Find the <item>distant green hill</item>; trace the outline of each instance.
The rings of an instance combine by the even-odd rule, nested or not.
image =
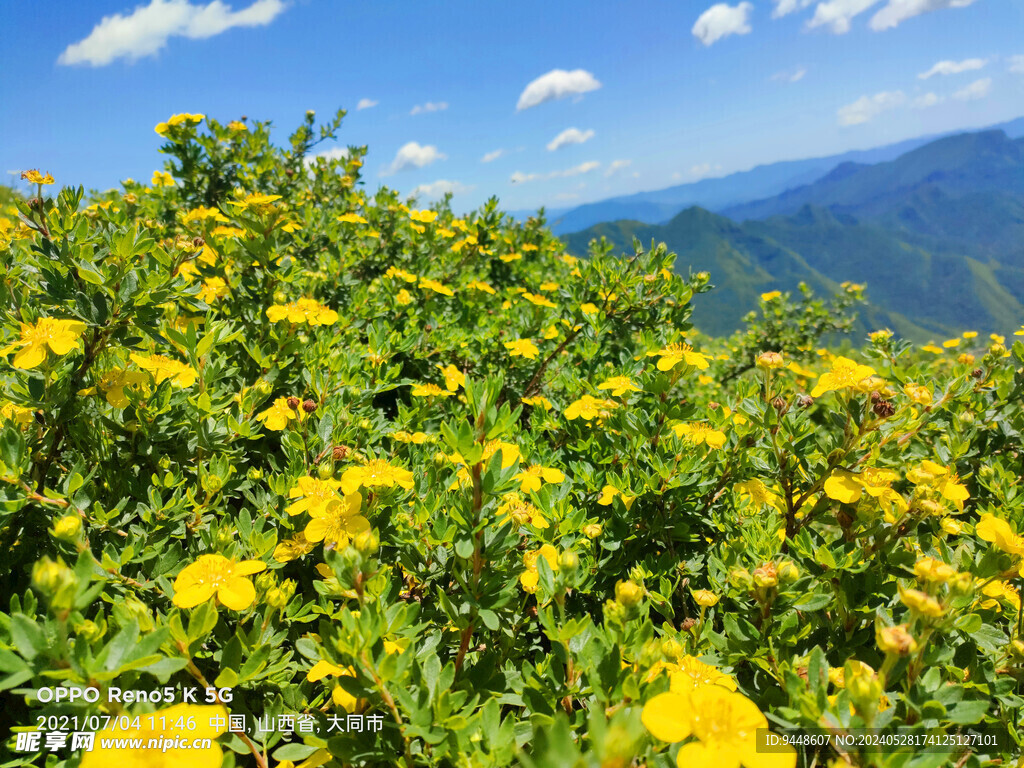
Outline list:
[[[866,284],[871,305],[861,318],[865,328],[889,327],[910,339],[923,340],[971,330],[1006,333],[1024,323],[1024,139],[1012,140],[999,130],[941,138],[890,161],[871,165],[845,163],[816,181],[771,198],[731,208],[727,217],[694,206],[660,226],[625,220],[600,224],[564,237],[571,252],[584,255],[592,238],[605,236],[620,250],[630,251],[634,235],[644,244],[661,241],[678,254],[677,270],[708,271],[718,291],[695,299],[694,322],[703,330],[715,334],[732,332],[765,291],[794,289],[802,280],[817,291],[832,292],[842,280]]]

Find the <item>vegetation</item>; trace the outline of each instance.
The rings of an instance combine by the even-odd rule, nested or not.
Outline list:
[[[596,242],[586,258],[571,257],[538,217],[517,225],[490,201],[473,214],[455,217],[446,200],[428,211],[384,188],[369,196],[360,178],[362,146],[333,161],[312,156],[316,141],[335,137],[345,113],[318,129],[310,112],[284,149],[270,145],[268,124],[180,114],[157,126],[168,161],[150,180],[92,196],[31,171],[32,198],[7,205],[0,220],[0,539],[3,547],[0,681],[17,732],[65,715],[97,733],[93,750],[19,749],[12,733],[4,765],[94,766],[683,766],[983,766],[1020,752],[1023,660],[1019,592],[1024,504],[1020,486],[1024,344],[970,332],[925,351],[879,329],[857,350],[817,350],[820,337],[848,328],[862,288],[847,284],[828,302],[811,293],[765,292],[741,334],[714,340],[691,328],[691,299],[711,288],[706,271],[681,277],[665,245],[617,256]],[[919,748],[764,747],[766,734],[840,733],[867,726],[913,736],[978,733],[989,741]],[[214,738],[200,749],[146,750],[106,738]],[[382,729],[347,729],[346,714],[374,714]],[[244,733],[228,732],[227,713],[246,717]],[[110,697],[117,690],[146,692],[140,702]],[[53,701],[56,688],[76,691],[75,701]]]

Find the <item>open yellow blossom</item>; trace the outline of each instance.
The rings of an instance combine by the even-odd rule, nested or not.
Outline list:
[[[626,494],[621,490],[607,483],[602,489],[601,494],[597,501],[598,505],[607,506],[611,505],[616,495],[620,498],[627,510],[631,507],[637,496]]]
[[[525,553],[523,559],[526,571],[520,575],[520,582],[525,592],[532,594],[536,592],[539,584],[539,575],[537,569],[537,562],[541,557],[547,562],[553,572],[557,572],[559,568],[559,553],[557,548],[550,544],[544,544],[538,549]]]
[[[583,314],[588,316],[597,314],[599,312],[599,308],[593,303],[588,302],[581,305],[580,309]]]
[[[287,507],[285,511],[290,515],[295,515],[307,512],[312,515],[324,513],[329,503],[337,499],[337,490],[342,487],[342,481],[331,479],[323,480],[309,476],[298,477],[295,486],[290,489],[288,498],[299,499]]]
[[[530,493],[539,491],[543,483],[560,483],[566,479],[564,473],[555,468],[536,465],[530,465],[512,478],[520,482],[520,490],[524,493]]]
[[[362,496],[357,490],[345,495],[344,499],[333,498],[322,508],[310,509],[310,521],[304,531],[305,538],[311,542],[323,541],[339,549],[347,547],[350,541],[360,533],[371,530],[369,522],[361,513]]]
[[[673,430],[677,436],[682,438],[692,445],[706,444],[709,448],[721,448],[725,445],[727,438],[724,432],[715,429],[706,422],[692,422],[673,425]]]
[[[618,376],[607,379],[597,386],[598,390],[610,389],[612,396],[617,397],[624,395],[628,391],[642,391],[642,389],[638,386],[627,376]]]
[[[1001,610],[1000,601],[1005,601],[1011,605],[1015,613],[1019,612],[1021,608],[1021,598],[1018,590],[1008,582],[996,579],[986,584],[981,590],[983,595],[989,599],[980,602],[980,608]]]
[[[935,345],[936,344],[927,344],[922,346],[922,350],[929,353],[938,355],[944,352],[943,348]]]
[[[228,292],[228,285],[222,278],[214,276],[205,280],[197,296],[200,300],[210,305],[219,298],[226,296]]]
[[[27,426],[33,422],[33,411],[8,401],[4,401],[0,406],[0,422],[5,421],[11,422],[23,426]]]
[[[573,420],[580,418],[590,421],[596,418],[606,418],[611,410],[617,409],[619,405],[616,401],[596,398],[590,395],[583,395],[580,399],[576,400],[567,407],[564,413],[566,419]]]
[[[438,367],[445,379],[446,388],[451,392],[455,392],[461,387],[465,387],[466,378],[465,374],[458,370],[454,365],[450,364],[443,366],[438,363]]]
[[[434,222],[438,215],[436,211],[424,210],[410,210],[409,215],[410,219],[414,221],[426,224]]]
[[[708,359],[706,355],[694,351],[691,345],[685,343],[669,345],[659,350],[655,354],[660,357],[656,367],[660,371],[669,371],[681,362],[688,366],[692,366],[699,370],[706,370],[709,366]]]
[[[943,347],[948,349],[949,348],[954,348],[959,346],[962,340],[958,338],[954,338],[943,342]]]
[[[98,388],[104,395],[108,403],[114,407],[121,408],[127,407],[130,401],[125,393],[125,388],[138,389],[149,382],[149,377],[141,371],[118,368],[107,372],[102,375],[98,384]],[[97,388],[93,387],[79,391],[80,395],[94,394]]]
[[[391,434],[391,438],[399,442],[408,443],[419,445],[426,443],[430,440],[429,435],[419,431],[411,433],[404,430],[400,430]]]
[[[139,367],[150,373],[157,385],[166,380],[170,381],[173,386],[180,388],[187,388],[192,386],[198,378],[198,372],[189,365],[165,356],[157,354],[146,357],[133,353],[129,356]]]
[[[935,583],[945,583],[956,577],[958,573],[957,569],[950,565],[940,560],[927,556],[918,559],[914,567],[915,576],[920,580],[924,582]]]
[[[416,283],[419,279],[417,276],[399,268],[393,266],[388,268],[384,274],[384,277],[391,278],[397,278],[403,280],[408,283]]]
[[[505,348],[509,350],[511,356],[516,357],[521,356],[531,360],[537,358],[540,350],[530,339],[518,339],[514,341],[504,343]]]
[[[546,411],[549,411],[554,407],[550,400],[542,396],[534,396],[521,399],[523,404],[541,408]]]
[[[306,540],[305,536],[302,532],[298,532],[294,536],[279,543],[275,549],[273,555],[273,559],[278,562],[289,562],[298,558],[312,551],[314,547],[313,543]]]
[[[828,497],[846,504],[852,504],[858,502],[864,492],[876,499],[890,516],[894,507],[901,512],[906,511],[907,505],[903,497],[891,488],[891,484],[899,478],[899,474],[892,470],[869,467],[859,474],[840,469],[835,470],[825,482],[824,491]]]
[[[523,297],[531,303],[538,306],[550,308],[555,308],[557,305],[545,297],[541,295],[528,292],[523,292]]]
[[[31,324],[21,323],[20,339],[0,351],[0,355],[5,356],[14,350],[18,350],[11,364],[16,368],[25,369],[34,368],[45,361],[48,351],[61,357],[79,347],[79,340],[86,327],[82,322],[72,320],[44,317]]]
[[[51,185],[55,183],[55,181],[51,174],[47,173],[44,175],[38,170],[28,170],[21,173],[21,179],[26,180],[32,183],[43,185]]]
[[[257,421],[263,421],[267,428],[274,431],[281,431],[287,428],[290,420],[296,419],[300,418],[298,409],[292,408],[288,403],[288,398],[284,397],[278,397],[271,406],[256,416]]]
[[[439,282],[431,279],[421,277],[419,280],[420,287],[422,287],[444,296],[454,296],[454,292],[450,288]]]
[[[285,319],[294,324],[307,324],[314,327],[324,325],[332,325],[338,321],[339,317],[337,312],[311,298],[303,298],[284,305],[273,305],[266,310],[266,315],[271,322],[278,322]]]
[[[679,768],[740,768],[795,768],[796,752],[790,747],[778,753],[757,751],[757,731],[768,727],[767,720],[754,703],[741,694],[718,685],[700,685],[687,692],[667,692],[654,697],[643,708],[640,719],[649,732],[660,741],[677,742],[694,737],[678,751],[676,762]]]
[[[499,258],[502,262],[509,263],[523,259],[522,258],[522,254],[514,252],[499,255]]]
[[[397,485],[406,490],[411,490],[414,486],[414,476],[411,471],[395,466],[382,459],[371,459],[361,466],[351,467],[344,472],[341,479],[343,492],[348,493],[361,487],[370,488],[382,487],[389,488]]]
[[[549,527],[542,511],[515,492],[506,496],[497,509],[497,515],[500,519],[509,518],[518,525],[530,524],[539,529],[545,529]]]
[[[763,293],[760,296],[761,300],[765,302],[769,302],[774,300],[780,298],[782,294],[780,291],[773,291],[769,292]]]
[[[180,608],[192,608],[215,597],[222,604],[231,609],[240,611],[249,607],[255,601],[256,592],[251,580],[247,577],[265,570],[265,563],[255,560],[235,561],[218,554],[201,555],[194,563],[186,566],[175,579],[173,603]]]
[[[431,383],[412,385],[411,395],[415,397],[451,397],[453,392],[442,388],[435,384]]]
[[[151,185],[155,187],[171,187],[175,185],[174,177],[168,172],[158,170],[153,172],[151,179]]]
[[[782,502],[779,496],[767,488],[762,481],[756,478],[737,483],[733,489],[742,496],[750,499],[753,504],[759,507],[766,505],[779,509],[782,509]]]
[[[816,385],[811,393],[811,397],[819,397],[828,392],[857,386],[860,382],[876,373],[870,366],[862,365],[846,357],[838,356],[832,362],[832,367],[830,371],[820,376]]]
[[[229,201],[228,204],[239,208],[259,214],[263,214],[273,209],[276,201],[281,199],[281,195],[272,195],[257,193],[252,193],[245,195],[242,199],[235,201]]]
[[[912,611],[927,617],[936,618],[943,616],[945,611],[942,605],[933,597],[926,593],[915,589],[905,588],[898,584],[898,591],[901,601]]]
[[[165,136],[173,128],[183,124],[193,125],[198,123],[205,119],[205,115],[200,113],[193,114],[191,113],[180,113],[172,116],[165,122],[158,123],[154,130],[161,136]]]
[[[941,465],[925,459],[915,469],[908,473],[908,478],[916,485],[930,485],[944,498],[950,501],[962,512],[964,508],[964,502],[970,498],[968,489],[959,481],[959,477],[952,468]]]
[[[996,517],[991,513],[984,513],[975,527],[975,534],[983,540],[994,544],[1003,551],[1019,557],[1024,557],[1024,537],[1017,534],[1006,520]]]
[[[367,224],[368,220],[362,216],[353,212],[352,212],[337,216],[337,221],[342,223],[361,224]]]
[[[670,680],[670,692],[685,694],[699,687],[709,685],[717,685],[729,691],[737,691],[737,684],[732,677],[722,672],[716,667],[705,663],[692,655],[683,655],[676,664],[669,664],[667,669]]]
[[[491,295],[495,294],[495,289],[488,284],[488,283],[476,280],[472,280],[467,285],[468,288],[472,290],[477,290]]]
[[[182,703],[146,715],[109,718],[109,726],[95,733],[92,749],[82,752],[80,768],[190,768],[220,768],[224,759],[222,750],[215,740],[226,732],[228,724],[228,711],[223,705],[202,705]],[[164,745],[159,749],[147,748],[151,742]]]

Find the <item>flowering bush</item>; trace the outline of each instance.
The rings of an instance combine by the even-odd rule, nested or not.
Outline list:
[[[690,298],[711,288],[708,274],[680,276],[664,246],[619,257],[597,242],[586,259],[571,257],[538,217],[516,224],[490,202],[469,216],[455,216],[446,201],[427,211],[383,188],[371,196],[360,181],[361,146],[339,159],[316,158],[311,148],[338,132],[343,113],[317,131],[311,112],[284,149],[270,145],[268,124],[178,114],[156,127],[169,161],[150,181],[92,196],[31,171],[35,194],[0,217],[0,427],[0,533],[5,613],[0,614],[0,683],[15,730],[35,729],[39,717],[128,716],[100,733],[216,736],[208,749],[159,751],[96,746],[86,753],[13,750],[5,765],[217,765],[602,766],[985,765],[1019,751],[1024,639],[1020,635],[1024,502],[1020,489],[1024,345],[965,333],[961,344],[920,351],[882,331],[840,354],[816,348],[823,336],[847,327],[863,286],[846,286],[831,304],[808,294],[765,294],[760,312],[734,339],[707,339],[689,325]],[[911,734],[987,733],[998,742],[928,752],[763,748],[764,733],[899,727]],[[332,729],[338,714],[382,714],[382,730]],[[306,717],[316,728],[294,733],[260,724],[282,716]],[[48,702],[37,691],[58,686],[92,694]],[[211,721],[211,713],[245,716],[244,733]],[[116,689],[149,692],[140,703],[110,699]],[[196,686],[214,693],[190,704],[182,692]]]

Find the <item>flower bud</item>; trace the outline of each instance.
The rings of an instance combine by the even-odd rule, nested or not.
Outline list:
[[[594,523],[586,525],[582,528],[582,533],[587,537],[591,539],[597,538],[603,533],[603,527],[599,524]]]
[[[719,602],[720,598],[712,592],[708,590],[696,590],[692,592],[694,600],[702,607],[711,607],[715,605]]]
[[[783,356],[779,352],[768,351],[760,354],[757,359],[756,363],[757,367],[766,370],[782,368],[784,364]]]
[[[887,400],[879,400],[872,405],[872,409],[873,413],[880,418],[889,418],[895,414],[896,409],[892,402]]]
[[[777,586],[778,582],[778,576],[776,567],[774,563],[767,563],[754,570],[753,579],[755,586],[763,588],[768,588]]]
[[[317,403],[311,399],[306,399],[302,404],[302,408],[305,413],[310,414],[314,413],[318,407]]]
[[[661,646],[661,651],[664,656],[668,658],[676,659],[684,655],[685,651],[678,641],[674,639],[667,639],[662,641]]]
[[[579,566],[579,558],[577,554],[571,550],[566,550],[561,553],[558,560],[559,570],[571,572],[575,571]]]
[[[897,626],[885,627],[877,627],[876,632],[876,642],[879,649],[885,653],[892,653],[903,656],[916,652],[918,645],[916,641],[908,632],[906,623]]]
[[[331,462],[323,462],[318,467],[317,471],[319,479],[323,480],[327,480],[333,477],[334,469]]]
[[[810,395],[802,394],[797,397],[796,402],[798,407],[802,409],[806,409],[813,405],[814,400]]]
[[[359,424],[360,429],[364,431],[369,431],[373,425],[370,419],[364,417]]]
[[[92,642],[102,637],[105,632],[93,621],[89,620],[85,620],[73,626],[73,630],[77,636],[88,642]]]
[[[334,461],[342,461],[347,458],[350,452],[350,447],[343,445],[335,445],[332,450],[332,457]]]
[[[267,397],[273,392],[273,385],[268,381],[264,379],[260,379],[252,386],[256,393],[262,397]]]
[[[354,538],[353,543],[357,551],[364,555],[368,555],[377,551],[379,547],[379,537],[371,530],[359,532]]]
[[[288,407],[293,410],[297,410],[300,406],[301,403],[298,397],[293,396],[289,396],[286,401]]]
[[[53,596],[59,591],[76,580],[75,573],[60,560],[52,561],[49,557],[45,557],[34,564],[32,572],[32,586],[49,597]]]
[[[615,597],[617,602],[625,608],[630,608],[634,607],[640,603],[644,597],[645,591],[643,587],[632,581],[624,581],[620,580],[616,583],[615,590]]]
[[[201,483],[202,488],[209,496],[217,493],[223,488],[224,480],[217,475],[208,475],[203,476]]]
[[[53,536],[58,539],[67,541],[71,541],[77,538],[82,528],[82,524],[81,517],[76,514],[69,514],[55,521],[52,532]]]
[[[252,481],[260,481],[263,477],[263,470],[256,467],[252,467],[248,470],[247,475],[248,479]]]
[[[698,623],[697,619],[692,617],[688,617],[681,622],[681,627],[682,631],[687,632],[691,631]]]
[[[793,583],[799,578],[800,574],[799,568],[791,561],[784,561],[778,565],[777,574],[780,581],[784,583]]]
[[[748,590],[752,588],[754,583],[751,573],[746,569],[737,567],[732,569],[729,574],[729,582],[738,588]]]
[[[898,589],[901,600],[911,611],[927,617],[937,618],[942,616],[945,611],[941,604],[937,600],[926,593],[915,589],[906,589],[899,587]]]

